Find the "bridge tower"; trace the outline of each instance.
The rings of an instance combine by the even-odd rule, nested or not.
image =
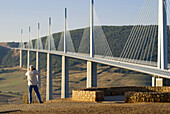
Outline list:
[[[167,50],[167,17],[166,6],[167,8],[166,4],[166,0],[159,0],[159,5],[158,10],[159,8],[158,21],[159,19],[158,24],[158,58],[157,65],[158,69],[160,69],[167,70],[168,68],[168,58],[167,53],[168,55]],[[161,86],[166,85],[167,82],[166,81],[168,80],[154,76],[152,79],[152,86]]]
[[[29,66],[31,65],[31,54],[30,50],[28,50],[27,53],[28,54],[27,57],[27,70],[29,70]],[[29,49],[31,49],[31,27],[29,25],[29,35],[28,48]]]
[[[23,40],[22,42],[23,36],[23,29],[21,29],[21,38],[20,49],[21,47],[20,52],[20,68],[24,67],[23,66],[23,50],[22,52],[23,44]]]
[[[48,50],[49,52],[47,54],[47,75],[46,90],[46,101],[52,100],[53,98],[53,90],[52,75],[52,55],[50,54],[51,48],[51,34],[52,36],[51,31],[51,17],[49,17],[49,35],[48,33],[49,38],[48,36],[49,40],[48,38],[49,41],[48,44],[49,42],[48,46]]]
[[[41,74],[40,61],[40,55],[39,51],[40,47],[40,41],[39,43],[40,37],[39,38],[40,30],[40,23],[38,23],[38,32],[37,45],[36,58],[36,69],[37,69],[39,74],[38,79],[38,86],[40,89],[41,85]]]
[[[159,16],[158,31],[158,68],[161,69],[168,69],[168,64],[167,49],[167,21],[166,6],[166,0],[159,0]]]
[[[61,98],[68,98],[69,96],[69,58],[63,55],[62,58],[62,76],[61,91]],[[65,15],[64,19],[65,17],[64,24],[64,53],[67,53],[67,8],[65,8]]]
[[[92,87],[97,87],[97,64],[93,62],[89,61],[87,61],[87,88]],[[90,57],[94,57],[94,0],[91,0],[90,16]]]

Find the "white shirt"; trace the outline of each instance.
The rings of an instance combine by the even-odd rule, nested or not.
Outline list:
[[[38,84],[37,77],[36,75],[40,75],[38,73],[38,71],[34,70],[36,71],[28,71],[24,74],[27,76],[28,84],[29,85],[37,85]]]

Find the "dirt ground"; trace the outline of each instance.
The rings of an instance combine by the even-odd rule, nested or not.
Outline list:
[[[0,113],[9,113],[16,114],[21,113],[25,114],[36,113],[40,114],[44,113],[48,114],[57,113],[64,113],[73,114],[77,113],[86,114],[93,114],[91,113],[98,114],[104,113],[109,114],[121,114],[119,113],[128,114],[134,114],[139,113],[139,114],[143,113],[152,114],[169,114],[170,112],[170,103],[132,103],[114,102],[104,102],[98,103],[80,102],[73,101],[70,99],[57,99],[52,101],[43,103],[44,104],[29,104],[11,105],[0,105]]]

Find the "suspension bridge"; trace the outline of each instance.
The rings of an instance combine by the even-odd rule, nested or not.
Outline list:
[[[21,30],[21,41],[19,47],[14,49],[20,50],[20,67],[23,67],[23,51],[27,51],[27,69],[31,64],[31,52],[36,52],[36,68],[39,72],[41,71],[40,64],[40,53],[47,53],[47,70],[46,99],[47,101],[53,99],[53,94],[52,87],[53,89],[52,78],[52,55],[57,55],[62,56],[62,77],[61,94],[61,98],[69,98],[69,58],[73,58],[87,61],[87,82],[86,87],[97,87],[97,63],[105,64],[107,65],[114,66],[131,70],[144,73],[149,74],[153,76],[152,81],[152,86],[167,86],[166,82],[170,77],[170,65],[168,65],[168,46],[167,42],[168,38],[168,26],[170,0],[144,0],[143,6],[138,16],[136,23],[133,27],[129,36],[128,37],[121,54],[118,56],[114,56],[112,50],[101,26],[95,26],[94,0],[91,0],[90,15],[90,26],[84,29],[84,32],[79,45],[79,49],[76,51],[73,42],[67,26],[67,9],[65,9],[64,31],[61,35],[60,41],[58,45],[56,46],[52,33],[51,26],[51,18],[49,18],[49,33],[46,39],[46,44],[42,45],[42,40],[40,37],[40,25],[38,22],[38,37],[33,45],[32,41],[30,37],[31,32],[31,28],[29,26],[29,40],[27,44],[24,43],[22,39],[23,35],[23,30]],[[39,75],[39,86],[41,86],[41,78]]]

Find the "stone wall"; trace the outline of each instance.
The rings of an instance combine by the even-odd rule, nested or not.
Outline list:
[[[72,94],[72,98],[73,100],[82,101],[89,101],[91,102],[102,101],[104,100],[104,96],[110,96],[121,95],[125,95],[125,101],[128,102],[150,102],[148,101],[156,102],[160,101],[162,102],[170,102],[168,99],[167,101],[165,101],[165,98],[167,98],[169,99],[170,89],[170,87],[152,87],[148,86],[148,87],[145,86],[141,87],[127,86],[125,87],[115,87],[97,88],[89,88],[73,90]],[[159,97],[160,96],[162,97]]]
[[[170,93],[165,93],[151,92],[125,92],[125,102],[128,103],[143,102],[170,102]]]
[[[104,99],[104,93],[101,91],[89,91],[77,90],[73,90],[72,95],[72,99],[78,101],[89,101],[87,102],[91,101],[89,102],[103,101]]]
[[[124,95],[124,93],[129,91],[136,92],[159,92],[163,93],[166,92],[170,92],[170,87],[158,87],[144,86],[140,87],[132,86],[126,86],[124,87],[114,87],[98,88],[88,88],[82,89],[80,90],[89,91],[102,91],[104,92],[104,96],[109,96],[120,95]]]

